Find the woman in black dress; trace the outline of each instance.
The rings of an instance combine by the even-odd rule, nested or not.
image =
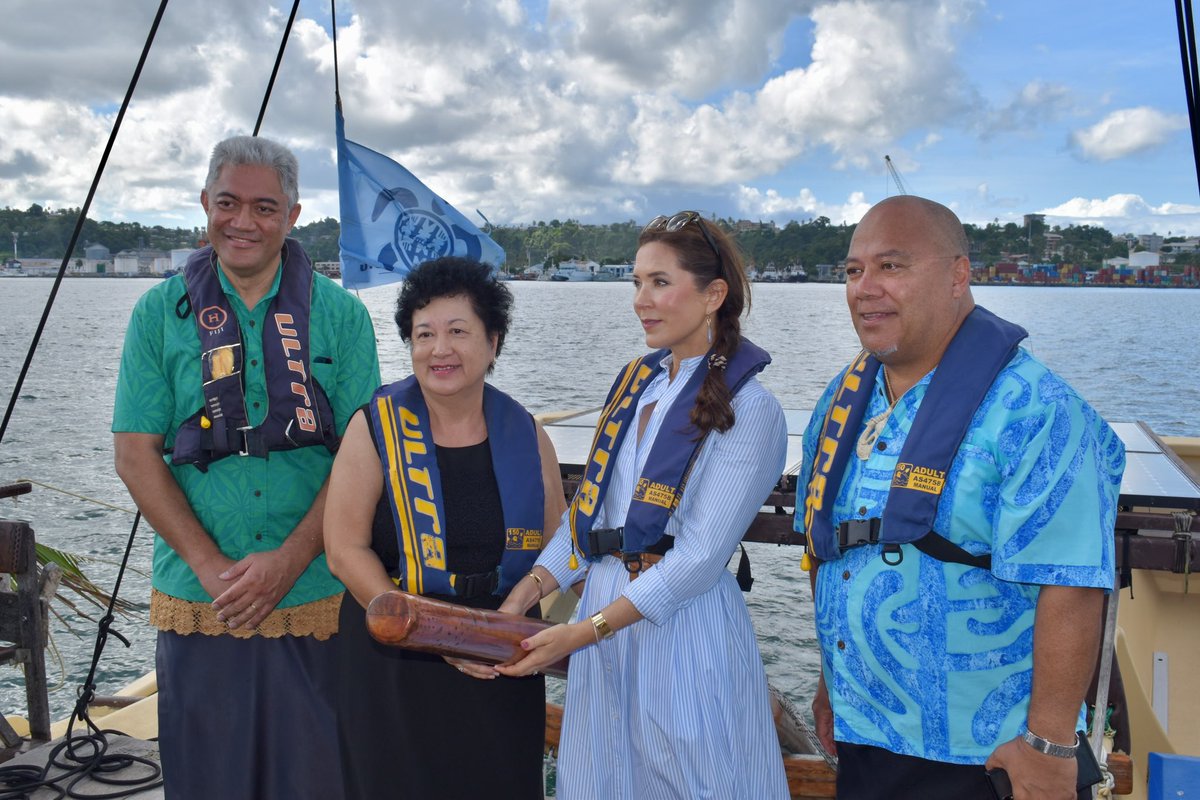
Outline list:
[[[475,607],[496,609],[510,588],[528,572],[541,547],[542,532],[553,532],[565,507],[556,456],[548,436],[517,403],[484,382],[502,348],[511,316],[512,296],[486,265],[460,258],[442,258],[422,265],[409,274],[399,296],[395,318],[403,340],[411,346],[413,376],[384,387],[351,419],[330,476],[323,533],[330,569],[346,584],[338,636],[341,670],[336,706],[346,798],[541,798],[544,730],[544,679],[508,679],[483,666],[380,645],[366,631],[364,609],[376,595],[397,588]]]

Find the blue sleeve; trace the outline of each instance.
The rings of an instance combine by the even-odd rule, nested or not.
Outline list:
[[[992,573],[1000,579],[1021,583],[1112,588],[1114,581],[1114,528],[1120,485],[1125,463],[1124,447],[1117,435],[1094,410],[1071,391],[1053,391],[1039,418],[1027,420],[1021,445],[1002,442],[997,456],[1002,476],[992,513]],[[1045,393],[1054,388],[1047,379],[1039,389]]]
[[[683,499],[671,523],[678,526],[673,547],[661,561],[643,572],[637,581],[630,582],[623,593],[651,623],[662,624],[690,599],[712,588],[723,572],[742,537],[782,473],[786,455],[786,422],[778,401],[755,381],[747,384],[734,400],[735,424],[727,432],[710,434],[686,488]]]
[[[588,562],[580,553],[577,557],[578,565],[575,570],[571,570],[569,564],[572,543],[570,527],[568,521],[570,508],[562,514],[558,528],[536,561],[536,565],[541,566],[553,576],[562,592],[585,577],[588,567]]]

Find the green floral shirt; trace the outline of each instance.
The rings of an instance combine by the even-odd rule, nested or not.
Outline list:
[[[272,452],[269,459],[229,456],[211,464],[206,474],[191,465],[169,466],[199,520],[226,556],[238,560],[252,553],[277,549],[307,512],[330,471],[333,457],[324,446]],[[200,344],[193,315],[181,319],[175,309],[187,290],[182,273],[164,281],[139,298],[126,333],[117,387],[112,431],[162,434],[169,449],[179,426],[202,407]],[[313,288],[309,353],[312,375],[328,395],[340,436],[355,410],[368,401],[381,382],[372,322],[360,300],[318,273]],[[279,289],[280,271],[267,295],[250,311],[223,274],[219,272],[222,286],[243,332],[245,393],[250,424],[259,424],[268,412],[261,332],[270,302]],[[187,601],[206,602],[212,600],[189,567],[159,536],[155,538],[152,585],[161,592]],[[313,561],[278,606],[284,608],[318,600],[340,592],[343,586],[330,574],[323,554]]]

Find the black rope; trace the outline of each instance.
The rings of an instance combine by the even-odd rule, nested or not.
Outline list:
[[[15,385],[3,419],[0,423],[0,442],[2,442],[18,398],[46,324],[68,264],[79,238],[94,196],[127,109],[129,105],[161,20],[165,12],[169,0],[161,0],[160,4],[125,96],[85,201],[79,212],[75,226],[37,328]]]
[[[100,730],[88,716],[87,705],[94,697],[94,675],[109,632],[129,647],[129,641],[111,627],[115,605],[140,518],[140,512],[135,518],[115,586],[111,594],[106,615],[101,621],[90,670],[71,719],[65,739],[51,750],[44,767],[29,765],[12,765],[0,768],[0,800],[23,800],[39,789],[51,791],[54,798],[91,798],[95,800],[107,800],[126,797],[161,785],[161,768],[153,760],[126,754],[108,754],[107,733],[120,733]],[[111,132],[62,261],[0,427],[1,442],[47,322],[72,253],[76,245],[88,212],[167,6],[169,0],[161,0],[160,4]],[[82,793],[76,790],[78,783],[89,778],[98,783],[129,788],[100,794]],[[125,769],[135,764],[141,764],[148,770],[144,776],[117,779],[106,774]],[[73,730],[76,716],[85,723],[91,733],[75,735]],[[65,771],[51,778],[51,770],[57,768]]]
[[[253,136],[258,136],[266,111],[267,107],[282,60],[291,29],[298,12],[300,0],[295,0],[285,28],[275,61],[253,132]]]
[[[152,759],[123,753],[108,754],[108,734],[123,735],[120,731],[101,729],[90,718],[88,707],[95,696],[95,676],[100,659],[110,634],[129,647],[128,639],[112,627],[115,606],[141,518],[140,510],[135,517],[105,615],[100,620],[91,664],[71,717],[64,740],[51,750],[44,767],[32,765],[13,765],[0,767],[0,785],[8,788],[0,792],[0,800],[27,800],[35,790],[48,790],[55,793],[54,798],[76,798],[80,800],[116,800],[161,786],[161,767]],[[89,780],[119,789],[105,793],[81,792],[76,788],[82,781]],[[142,765],[144,773],[135,777],[115,777],[112,773],[121,773],[136,765]],[[83,722],[89,733],[74,734],[76,720]],[[52,776],[51,770],[63,770]]]
[[[116,800],[162,786],[161,767],[154,760],[130,754],[108,754],[108,734],[123,735],[120,731],[100,729],[90,717],[88,707],[95,697],[95,674],[110,634],[129,648],[129,640],[112,627],[115,607],[141,516],[140,510],[135,516],[106,613],[100,620],[91,665],[70,718],[65,739],[51,750],[44,767],[32,765],[11,765],[0,769],[0,800],[28,800],[36,790],[49,790],[57,798],[78,798],[82,800]],[[75,228],[0,427],[1,442],[67,267],[112,148],[169,0],[161,2],[84,204],[80,211]],[[300,1],[295,0],[283,37],[254,131],[258,134]],[[120,788],[110,792],[84,794],[75,787],[88,778],[97,783]],[[135,765],[143,765],[146,774],[136,777],[115,778],[112,774],[122,772]],[[82,722],[88,732],[78,734],[74,732],[76,721]],[[64,771],[51,777],[54,768]]]
[[[331,26],[333,50],[333,58],[335,81],[335,104],[337,109],[341,111],[340,84],[340,80],[338,63],[337,40],[336,11],[336,0],[330,0],[331,8]]]
[[[1200,128],[1197,104],[1200,99],[1200,67],[1198,67],[1194,23],[1191,0],[1176,0],[1175,5],[1186,100],[1192,141],[1193,158],[1197,176],[1197,184],[1200,189]]]

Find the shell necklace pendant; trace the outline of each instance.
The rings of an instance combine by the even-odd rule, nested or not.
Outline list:
[[[868,459],[891,412],[891,406],[887,410],[869,419],[856,444],[856,453],[859,459],[864,461]]]
[[[864,461],[868,459],[886,423],[896,404],[898,398],[894,399],[888,378],[886,368],[883,368],[884,380],[886,395],[891,404],[886,410],[868,420],[856,444],[856,454],[858,458]]]

